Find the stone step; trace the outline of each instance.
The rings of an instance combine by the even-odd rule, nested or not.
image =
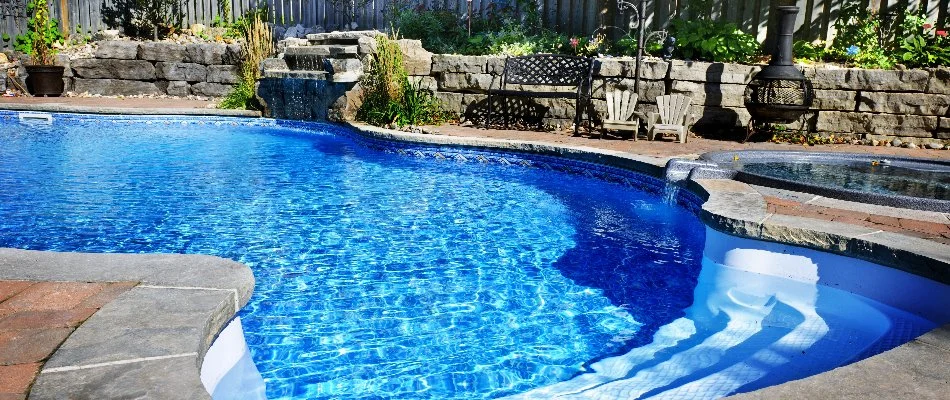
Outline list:
[[[323,71],[301,71],[279,70],[273,70],[265,69],[262,74],[262,78],[276,78],[281,79],[286,78],[316,80],[326,80],[328,72]]]
[[[362,31],[334,32],[324,33],[308,34],[307,38],[311,43],[315,42],[334,41],[343,41],[347,40],[355,42],[362,37],[369,37],[374,38],[378,36],[385,36],[384,33],[374,30],[366,30]]]
[[[286,48],[285,53],[285,57],[299,56],[314,56],[329,57],[354,56],[358,54],[358,46],[354,44],[355,45],[320,45],[298,46],[291,46]]]

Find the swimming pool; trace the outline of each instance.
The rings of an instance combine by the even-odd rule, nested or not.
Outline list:
[[[633,353],[646,357],[629,376],[665,365],[690,371],[666,382],[655,380],[644,395],[671,393],[741,355],[741,343],[771,343],[806,322],[827,325],[820,338],[855,332],[849,319],[822,308],[822,319],[807,300],[756,292],[722,299],[711,282],[722,282],[726,262],[703,258],[708,232],[689,209],[662,201],[660,181],[627,171],[549,157],[368,142],[334,126],[300,124],[298,129],[267,121],[252,122],[217,118],[112,119],[63,116],[54,126],[21,126],[6,118],[0,147],[0,246],[65,251],[200,253],[232,258],[251,266],[257,280],[254,297],[241,314],[253,359],[266,380],[268,398],[482,398],[547,392],[560,382],[572,382]],[[900,323],[900,331],[875,322],[851,350],[823,360],[823,368],[865,357],[933,327],[934,323],[894,308],[867,306],[879,320]],[[709,398],[817,373],[784,367],[732,387],[713,386],[698,393]],[[769,330],[733,329],[763,316],[771,316]],[[732,355],[705,366],[709,351],[728,352]],[[725,336],[736,338],[734,342],[700,340]],[[737,303],[754,312],[731,312]]]

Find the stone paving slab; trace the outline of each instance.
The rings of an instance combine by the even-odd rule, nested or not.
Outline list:
[[[249,268],[232,261],[210,256],[63,253],[0,249],[0,295],[7,299],[0,304],[0,366],[40,364],[49,357],[32,386],[33,375],[22,373],[22,366],[16,376],[29,378],[0,378],[0,387],[29,388],[30,398],[210,398],[199,379],[203,357],[214,338],[250,297],[255,282]],[[0,397],[21,398],[24,392],[0,392]],[[34,328],[44,320],[53,327]],[[80,317],[88,319],[75,329]],[[35,282],[11,282],[2,280],[30,280]]]
[[[261,117],[260,112],[255,111],[208,108],[215,103],[207,101],[180,99],[126,98],[103,97],[95,98],[79,98],[57,97],[52,98],[0,97],[0,109],[20,111],[59,112],[140,115],[206,115],[252,117]]]
[[[138,362],[74,370],[40,373],[29,397],[34,400],[71,398],[76,399],[210,399],[200,380],[200,368],[193,357],[178,357],[166,359],[146,360]]]
[[[231,293],[222,290],[172,289],[138,286],[104,307],[73,333],[46,364],[44,368],[80,367],[95,364],[162,356],[202,352],[209,347],[213,338],[218,332],[212,330],[214,325],[221,325],[237,312]],[[208,321],[209,310],[216,310],[211,314],[218,321]]]
[[[239,303],[245,304],[252,294],[253,285],[246,285],[254,280],[251,271],[242,264],[212,256],[159,254],[107,254],[46,252],[0,248],[0,279],[105,282],[132,281],[145,285],[179,287],[198,287],[233,290]],[[22,268],[27,264],[31,268]]]
[[[822,374],[748,393],[731,396],[730,398],[743,400],[764,399],[947,399],[950,379],[950,347],[946,347],[950,340],[950,324],[930,332],[904,345],[870,358]]]

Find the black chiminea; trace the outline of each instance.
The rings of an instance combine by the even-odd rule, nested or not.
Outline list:
[[[793,64],[792,55],[792,46],[795,21],[799,8],[794,6],[780,6],[775,9],[779,14],[779,33],[770,63],[754,76],[746,88],[744,95],[744,102],[755,123],[791,123],[799,119],[812,105],[814,93],[811,83]]]

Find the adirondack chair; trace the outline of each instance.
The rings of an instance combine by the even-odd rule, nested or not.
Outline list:
[[[671,134],[676,135],[680,143],[685,143],[689,132],[689,129],[696,120],[696,116],[689,113],[691,104],[691,98],[682,95],[675,94],[671,95],[665,95],[657,97],[658,113],[647,113],[647,126],[649,140],[654,140],[658,135]]]
[[[603,122],[603,129],[608,129],[622,131],[632,131],[633,140],[636,141],[640,123],[641,120],[646,120],[646,116],[639,112],[635,111],[635,107],[638,101],[638,94],[626,89],[613,88],[606,91],[607,109],[607,117]]]

